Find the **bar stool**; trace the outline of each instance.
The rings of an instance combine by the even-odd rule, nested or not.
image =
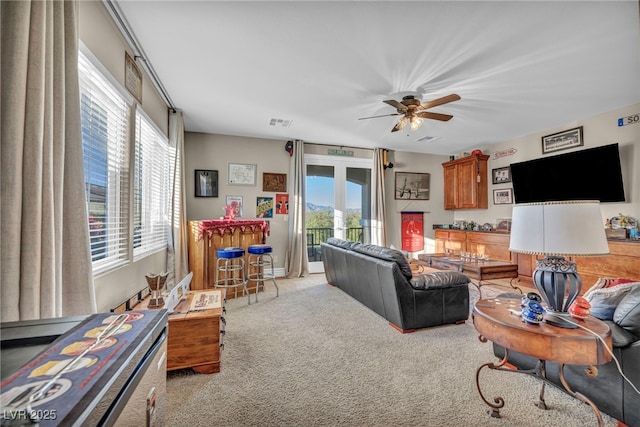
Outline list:
[[[275,278],[273,263],[273,259],[271,255],[272,247],[265,244],[256,244],[248,246],[248,264],[247,281],[256,281],[256,303],[258,300],[258,294],[261,283],[264,290],[264,281],[272,281],[276,289],[276,296],[279,296],[279,290]],[[252,272],[251,270],[253,266],[254,270]],[[265,273],[265,268],[268,269]]]
[[[245,273],[245,263],[243,257],[245,253],[245,249],[234,247],[229,247],[216,250],[217,258],[215,287],[228,288],[234,288],[234,296],[237,297],[237,288],[241,285],[246,293],[248,298],[248,304],[250,304],[250,295],[246,286]],[[224,273],[224,278],[220,279],[220,273]]]

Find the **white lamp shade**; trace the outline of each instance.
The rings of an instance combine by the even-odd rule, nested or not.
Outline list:
[[[513,206],[510,245],[510,251],[529,254],[559,256],[594,256],[610,254],[605,232],[599,201],[562,201],[553,202],[520,204]]]

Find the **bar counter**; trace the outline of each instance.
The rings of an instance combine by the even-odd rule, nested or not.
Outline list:
[[[189,236],[188,252],[189,256],[189,268],[194,274],[191,284],[191,290],[205,290],[214,288],[217,259],[216,250],[227,247],[239,247],[245,249],[245,264],[247,260],[247,247],[253,244],[266,243],[266,237],[270,231],[267,221],[258,219],[237,219],[229,220],[223,219],[221,220],[194,220],[188,222]],[[256,281],[246,283],[250,293],[256,293]],[[227,292],[227,298],[235,298],[235,292]]]

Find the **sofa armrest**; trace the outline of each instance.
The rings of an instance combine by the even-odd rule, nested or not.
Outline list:
[[[423,290],[439,288],[446,288],[454,286],[465,285],[469,283],[470,279],[465,275],[459,272],[451,271],[444,271],[440,272],[436,272],[416,275],[409,281],[412,287],[417,290]]]

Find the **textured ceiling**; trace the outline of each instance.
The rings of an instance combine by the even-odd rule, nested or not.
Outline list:
[[[640,102],[640,16],[637,1],[473,2],[445,1],[357,1],[353,2],[267,1],[122,1],[116,2],[176,107],[183,110],[187,131],[287,140],[295,138],[310,142],[357,147],[382,147],[402,151],[450,154],[515,138]],[[357,120],[361,117],[395,113],[395,109],[381,101],[416,93],[426,101],[453,93],[461,95],[461,100],[429,110],[454,115],[450,122],[426,121],[418,131],[390,132],[398,117]],[[269,125],[272,118],[292,121],[289,127]],[[430,142],[415,142],[425,136],[435,137]]]

